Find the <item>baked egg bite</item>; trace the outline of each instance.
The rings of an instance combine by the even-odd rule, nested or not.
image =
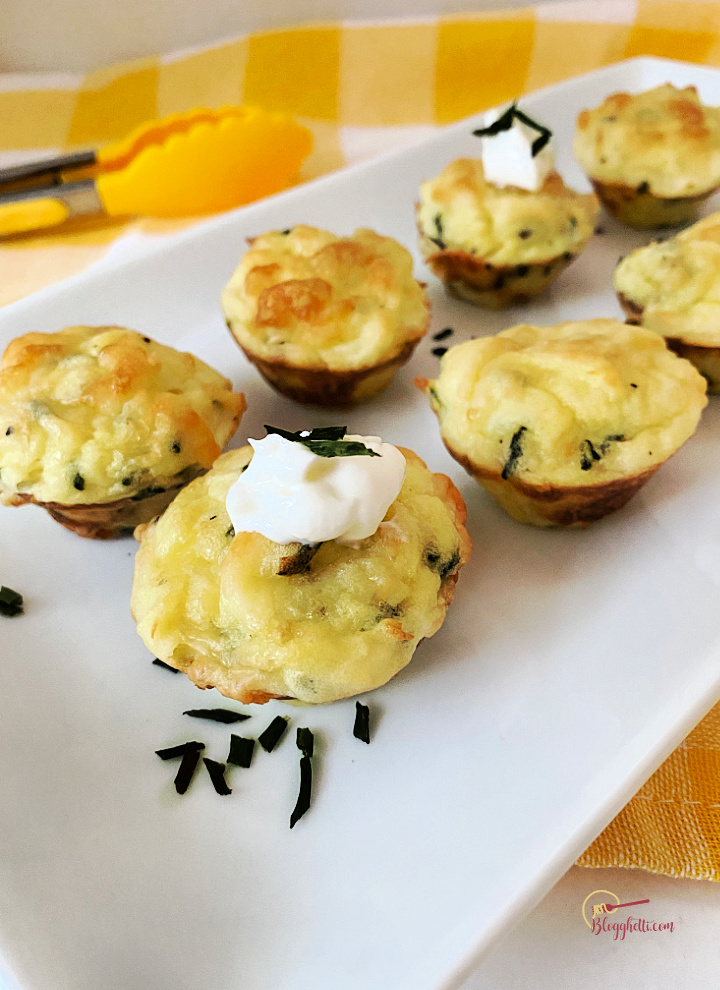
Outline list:
[[[453,596],[458,573],[471,554],[463,500],[447,476],[431,473],[421,459],[407,449],[392,448],[400,461],[399,490],[370,536],[347,530],[358,539],[320,539],[316,530],[314,543],[281,543],[256,531],[236,531],[227,508],[250,469],[261,442],[222,455],[209,472],[182,490],[163,516],[135,531],[139,541],[132,595],[132,611],[140,635],[153,654],[188,675],[200,688],[215,688],[224,695],[245,703],[263,703],[274,698],[317,704],[352,696],[381,686],[407,665],[420,641],[439,630]],[[321,488],[339,458],[327,456],[324,464],[306,463],[300,483]],[[277,513],[278,526],[293,525],[303,513]],[[260,512],[276,497],[261,484],[258,505]],[[303,525],[324,524],[321,514],[311,512]],[[311,510],[318,495],[314,492],[301,503]],[[362,438],[378,449],[378,438]],[[366,461],[366,457],[346,457],[346,461]]]
[[[614,273],[614,286],[629,323],[641,325],[663,335],[669,347],[679,355],[690,360],[706,379],[710,392],[720,392],[720,213],[715,213],[685,230],[672,239],[649,244],[634,251],[620,262]]]
[[[388,387],[397,369],[407,361],[429,325],[429,308],[423,286],[413,278],[411,254],[395,240],[366,229],[359,229],[350,237],[342,237],[301,224],[285,231],[267,233],[254,239],[222,294],[222,303],[229,330],[250,361],[276,390],[298,402],[319,406],[348,406],[365,401]]]
[[[0,362],[0,501],[7,505],[40,504],[61,524],[82,536],[105,539],[131,533],[135,526],[158,515],[186,483],[209,468],[234,433],[245,408],[244,395],[233,393],[230,382],[191,354],[182,353],[131,330],[113,326],[72,326],[55,333],[29,333],[10,342]]]
[[[426,262],[450,294],[482,306],[496,309],[528,301],[542,292],[583,249],[593,233],[598,204],[594,194],[581,194],[568,187],[556,171],[550,171],[537,192],[511,186],[501,187],[485,180],[482,160],[463,158],[449,163],[439,176],[421,184],[417,215],[421,251]]]
[[[434,381],[415,380],[427,394],[439,421],[442,438],[450,453],[517,521],[542,526],[584,526],[621,507],[694,432],[707,401],[705,381],[692,365],[668,350],[662,338],[656,333],[611,319],[596,319],[539,327],[520,324],[493,337],[471,340],[450,349],[442,359],[440,376]]]
[[[680,90],[668,83],[637,95],[622,92],[609,95],[598,108],[582,110],[578,118],[574,146],[575,155],[607,210],[622,223],[640,229],[681,224],[695,217],[699,205],[720,186],[720,108],[703,106],[693,85]]]

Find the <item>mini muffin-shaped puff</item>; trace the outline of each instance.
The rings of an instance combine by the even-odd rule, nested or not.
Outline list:
[[[53,333],[30,333],[11,341],[0,362],[0,501],[7,505],[40,504],[61,524],[85,537],[108,538],[131,533],[135,526],[160,514],[182,486],[209,468],[234,433],[246,405],[243,395],[233,393],[230,382],[198,359],[124,328],[75,326]]]
[[[710,392],[720,392],[720,213],[716,213],[695,224],[672,239],[647,245],[636,250],[622,260],[615,271],[614,286],[630,323],[642,325],[663,335],[670,348],[693,363],[707,380]]]
[[[695,217],[698,205],[715,191],[720,183],[720,108],[702,106],[694,86],[679,90],[669,83],[640,94],[616,93],[607,97],[599,107],[581,112],[578,118],[574,147],[575,154],[607,210],[621,222],[639,229],[680,224]]]
[[[396,241],[366,229],[359,229],[350,237],[341,237],[302,224],[284,232],[271,232],[250,240],[250,246],[222,294],[222,303],[229,329],[247,357],[274,388],[300,403],[322,406],[348,406],[371,398],[389,385],[398,367],[407,361],[428,327],[429,309],[423,286],[413,278],[411,254]]]
[[[534,192],[512,186],[500,187],[486,181],[481,159],[459,159],[449,163],[439,176],[421,185],[417,216],[421,251],[429,267],[444,283],[448,293],[486,307],[499,308],[527,301],[542,292],[583,249],[593,233],[598,204],[594,194],[580,194],[566,186],[557,171],[551,171],[538,191]]]
[[[257,533],[233,531],[226,507],[226,494],[254,455],[250,446],[223,454],[210,472],[184,489],[161,518],[137,531],[139,541],[131,607],[139,632],[149,649],[165,662],[185,672],[200,688],[214,687],[227,696],[246,703],[262,703],[272,698],[295,699],[309,704],[329,702],[382,686],[409,662],[421,638],[432,636],[440,628],[453,595],[458,572],[469,557],[471,546],[465,527],[465,503],[446,476],[432,473],[414,453],[402,449],[407,465],[401,489],[375,533],[351,546],[332,539],[313,547],[276,543]]]
[[[659,334],[610,319],[597,319],[542,327],[519,325],[492,337],[468,341],[449,350],[443,358],[439,378],[433,382],[418,378],[416,383],[427,392],[448,450],[517,521],[543,526],[583,526],[623,506],[661,464],[693,434],[707,401],[705,381],[691,365],[668,350]]]

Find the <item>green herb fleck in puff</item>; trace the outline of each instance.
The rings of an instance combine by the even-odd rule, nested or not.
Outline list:
[[[522,444],[522,436],[527,428],[522,425],[513,435],[511,439],[509,453],[502,471],[502,478],[505,480],[512,476],[523,453]]]
[[[434,223],[437,234],[437,237],[429,237],[428,239],[433,243],[441,250],[445,250],[446,246],[444,239],[444,236],[441,213],[434,216]]]

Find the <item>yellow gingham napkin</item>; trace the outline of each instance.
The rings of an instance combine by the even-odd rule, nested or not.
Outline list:
[[[564,0],[518,10],[377,24],[337,22],[255,33],[203,49],[117,65],[88,75],[0,76],[0,165],[63,150],[98,146],[124,136],[137,123],[200,106],[247,103],[293,115],[312,130],[316,145],[300,176],[305,180],[424,137],[437,127],[549,84],[629,57],[651,54],[720,67],[720,0]],[[720,880],[720,708],[719,704],[661,767],[579,860],[580,865],[640,867],[666,875]],[[102,261],[112,262],[185,225],[188,221],[85,219],[51,233],[0,242],[0,306]]]

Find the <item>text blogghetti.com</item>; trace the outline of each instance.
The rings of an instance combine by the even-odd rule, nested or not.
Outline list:
[[[646,919],[629,917],[623,921],[611,921],[606,915],[592,919],[592,934],[612,933],[614,940],[624,940],[626,934],[630,932],[638,932],[642,933],[674,931],[674,923],[650,921]]]

